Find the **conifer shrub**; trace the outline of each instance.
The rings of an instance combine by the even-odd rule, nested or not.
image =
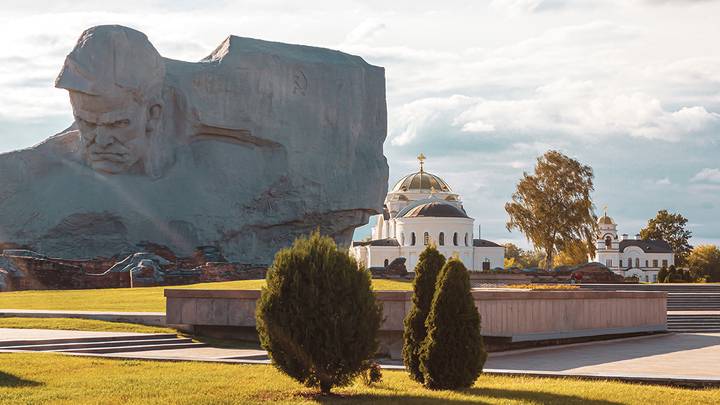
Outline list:
[[[334,387],[347,385],[364,370],[378,348],[377,334],[382,320],[382,309],[372,291],[370,274],[365,268],[359,268],[355,260],[344,251],[339,250],[332,239],[315,232],[309,236],[296,239],[291,247],[278,252],[267,274],[266,285],[262,290],[256,312],[257,329],[262,347],[267,350],[273,364],[286,374],[309,387],[318,387],[326,395]]]
[[[667,282],[668,270],[666,266],[662,266],[659,272],[658,273],[657,280],[659,283],[663,283]]]
[[[422,345],[420,355],[420,368],[423,374],[424,384],[429,389],[455,389],[471,387],[481,372],[487,357],[480,332],[480,316],[472,298],[468,271],[459,259],[452,258],[444,265],[438,277],[436,289],[426,323],[428,334]]]
[[[413,283],[413,292],[411,308],[404,321],[403,348],[402,352],[404,364],[412,379],[421,383],[424,381],[419,361],[420,348],[427,334],[425,322],[429,313],[434,294],[437,277],[444,264],[446,259],[433,245],[429,245],[419,256],[419,260],[415,268],[415,277]]]

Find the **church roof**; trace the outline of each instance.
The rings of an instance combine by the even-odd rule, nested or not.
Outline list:
[[[615,223],[613,219],[606,214],[604,215],[598,219],[598,224],[601,225],[614,225]]]
[[[671,246],[665,241],[661,240],[650,240],[630,239],[620,240],[619,251],[623,253],[626,248],[633,246],[636,246],[642,249],[646,253],[673,253]]]
[[[400,246],[399,242],[394,238],[388,238],[384,239],[380,239],[367,241],[354,241],[352,244],[353,247],[358,246]]]
[[[504,247],[492,241],[481,239],[474,239],[473,242],[473,246],[476,247]]]
[[[451,192],[451,189],[445,181],[439,177],[431,173],[422,170],[408,175],[399,180],[392,189],[393,192],[418,191],[429,191],[433,190],[440,192]]]
[[[440,200],[438,200],[418,205],[405,212],[402,217],[406,218],[421,217],[446,217],[469,218],[463,210],[451,204]]]

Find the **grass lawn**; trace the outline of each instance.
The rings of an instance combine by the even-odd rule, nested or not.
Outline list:
[[[161,287],[152,287],[84,290],[41,290],[6,292],[0,293],[0,308],[11,309],[79,310],[92,311],[145,312],[165,312],[165,299],[163,293],[165,288],[224,289],[260,289],[264,284],[265,280],[242,280],[225,282],[205,283],[181,286]],[[412,290],[412,285],[411,281],[388,280],[379,279],[372,282],[375,290]]]
[[[194,362],[169,362],[109,359],[67,356],[44,353],[0,353],[0,404],[36,403],[169,404],[313,403],[432,404],[464,404],[477,403],[498,404],[514,403],[600,405],[661,403],[684,404],[716,404],[720,390],[693,390],[602,381],[584,381],[569,379],[482,376],[472,388],[460,392],[442,391],[430,391],[413,382],[402,371],[383,371],[383,382],[368,388],[358,381],[352,386],[335,390],[336,396],[318,397],[315,391],[301,386],[272,367],[264,365],[240,365]]]
[[[102,321],[85,319],[65,318],[35,318],[9,317],[7,318],[0,318],[0,328],[39,329],[73,330],[84,331],[120,332],[137,333],[178,333],[175,329],[127,323]]]

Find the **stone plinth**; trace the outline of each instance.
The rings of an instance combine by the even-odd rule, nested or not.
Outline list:
[[[474,290],[473,296],[482,320],[482,333],[485,337],[509,343],[551,341],[569,339],[657,332],[666,331],[666,308],[667,292],[606,291],[502,291]],[[164,291],[167,298],[167,324],[172,325],[191,325],[199,331],[224,331],[231,332],[233,328],[245,337],[252,335],[255,327],[255,304],[260,295],[259,290],[199,290],[169,289]],[[410,308],[412,292],[407,291],[376,291],[377,298],[383,303],[384,321],[380,330],[381,350],[395,358],[399,356],[402,341],[403,321]]]

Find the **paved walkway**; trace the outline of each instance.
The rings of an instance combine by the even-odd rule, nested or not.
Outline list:
[[[489,373],[558,376],[570,376],[590,378],[615,378],[624,380],[693,385],[709,385],[720,386],[720,333],[678,333],[641,337],[496,353],[491,353],[484,370]],[[143,359],[205,361],[235,363],[268,363],[267,353],[261,350],[205,347],[201,347],[105,353],[82,353],[78,355]],[[0,342],[18,340],[43,340],[103,337],[136,336],[143,334],[108,332],[91,332],[26,329],[0,329]],[[387,360],[381,362],[385,368],[402,369],[402,362]]]

